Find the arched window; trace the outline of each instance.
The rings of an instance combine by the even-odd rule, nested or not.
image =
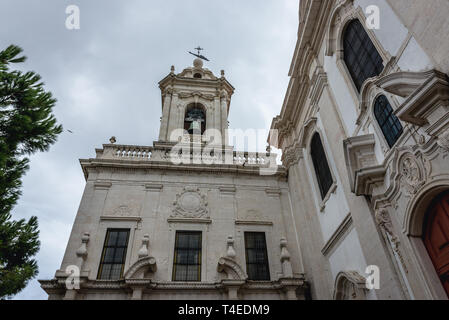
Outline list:
[[[333,184],[333,180],[332,176],[325,153],[321,140],[319,133],[315,133],[312,139],[311,144],[311,155],[321,194],[323,200]]]
[[[358,19],[355,19],[350,22],[346,28],[343,38],[344,60],[356,87],[360,91],[362,85],[366,79],[379,75],[382,71],[384,67],[382,58],[362,25]]]
[[[202,135],[206,128],[206,119],[204,111],[200,104],[193,104],[186,109],[184,125],[184,129],[190,134]]]
[[[374,113],[377,121],[390,148],[392,147],[403,133],[403,128],[398,118],[394,115],[393,110],[387,98],[383,94],[376,99],[374,107]]]

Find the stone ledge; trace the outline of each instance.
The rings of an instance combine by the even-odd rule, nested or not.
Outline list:
[[[273,222],[269,221],[252,221],[240,220],[236,220],[235,223],[237,225],[264,225],[273,226]]]
[[[351,228],[352,224],[353,223],[351,214],[349,213],[338,227],[324,246],[321,250],[321,253],[325,256],[327,256],[339,242],[342,239],[346,236],[348,232]]]
[[[182,223],[201,224],[211,224],[213,220],[209,219],[197,219],[191,218],[193,219],[185,218],[168,218],[167,221],[169,223]]]
[[[139,221],[139,223],[142,219],[141,217],[135,216],[100,216],[100,221],[105,221],[109,220],[118,221]]]

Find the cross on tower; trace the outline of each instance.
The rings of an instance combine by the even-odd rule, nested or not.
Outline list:
[[[199,46],[198,47],[193,49],[197,50],[198,54],[199,55],[200,55],[202,50],[205,50]]]
[[[198,53],[194,53],[189,51],[190,54],[196,56],[198,58],[202,59],[206,61],[210,61],[207,58],[202,55],[201,56],[201,51],[204,50],[204,49],[199,46],[196,48],[193,49],[198,51],[196,52]]]

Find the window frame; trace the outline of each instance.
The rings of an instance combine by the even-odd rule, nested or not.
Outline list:
[[[108,228],[106,231],[105,238],[101,254],[99,266],[97,276],[97,280],[111,280],[115,281],[118,280],[123,279],[124,271],[127,255],[131,230],[127,228]],[[114,248],[114,257],[117,248],[124,248],[122,256],[122,261],[121,265],[120,278],[116,279],[111,278],[112,268],[109,271],[109,276],[106,278],[102,278],[103,274],[103,269],[104,265],[118,265],[118,263],[111,262],[104,262],[106,252],[108,248]],[[113,232],[127,232],[126,240],[126,244],[123,246],[117,246],[117,244],[119,237],[117,237],[116,244],[113,246],[108,245],[110,234]]]
[[[203,239],[203,231],[184,230],[180,230],[175,232],[174,252],[173,256],[172,271],[172,282],[201,282],[202,274],[202,253],[203,247],[202,243]],[[198,258],[196,264],[184,264],[177,263],[178,254],[177,254],[179,249],[184,250],[195,250],[198,251]],[[191,247],[183,248],[179,248],[178,245],[179,238],[177,237],[182,234],[193,235],[199,235],[199,248],[189,248]],[[188,280],[188,266],[198,266],[197,276],[198,274],[197,280]],[[186,275],[186,279],[178,280],[176,272],[179,265],[186,265],[187,267]],[[189,251],[188,256],[189,256],[190,251]]]
[[[189,127],[191,123],[191,122],[186,121],[187,115],[190,111],[196,109],[201,110],[202,113],[204,118],[204,121],[200,123],[201,125],[201,134],[199,135],[203,136],[206,130],[207,120],[207,111],[203,104],[199,103],[191,103],[185,108],[183,117],[184,129],[189,135],[193,135],[194,134],[189,132]]]
[[[391,103],[389,98],[385,94],[381,93],[374,98],[372,105],[372,111],[373,119],[379,131],[379,135],[382,136],[385,146],[391,149],[396,145],[403,135],[405,131],[404,126],[400,120],[395,114],[395,108],[393,108],[393,104]],[[379,121],[376,111],[376,107],[378,100],[383,97],[385,99],[391,109],[388,115],[389,116],[387,119],[393,118],[393,122],[396,118],[398,124],[401,126],[401,130],[398,136],[395,138],[393,143],[388,139],[386,134],[382,125]]]
[[[244,234],[245,259],[246,265],[246,271],[248,276],[248,280],[257,281],[271,281],[270,266],[269,264],[268,249],[266,234],[266,232],[254,231],[245,231]],[[249,265],[254,265],[258,266],[261,264],[258,262],[249,262],[248,251],[251,250],[259,250],[259,251],[263,250],[264,260],[264,264],[266,268],[266,273],[260,277],[258,273],[254,278],[252,274],[250,274],[250,270],[254,270]],[[251,235],[263,235],[263,239],[264,247],[262,248],[248,248],[248,237]]]
[[[328,200],[330,193],[334,191],[336,184],[335,180],[326,150],[323,141],[322,135],[316,130],[311,136],[309,144],[309,154],[311,162],[313,169],[314,177],[316,184],[318,188],[321,204],[321,212],[324,208],[324,203]],[[313,148],[312,144],[315,137],[318,137],[321,145],[322,151],[326,164],[327,168],[328,168],[331,181],[328,190],[324,191],[321,183],[320,176],[319,172],[315,164],[313,153]]]
[[[360,93],[366,80],[380,75],[383,71],[385,67],[383,57],[360,20],[356,18],[346,23],[342,35],[342,49],[343,59],[352,81],[356,88],[358,93]],[[360,42],[360,46],[357,50],[353,47],[354,41],[349,41],[348,38],[351,34],[347,34],[352,31],[352,39],[358,40]],[[372,70],[368,73],[367,66],[371,66]],[[349,61],[352,57],[353,61]],[[361,60],[365,57],[365,61]]]

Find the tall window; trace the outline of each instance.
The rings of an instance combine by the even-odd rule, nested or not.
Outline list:
[[[313,163],[321,195],[322,199],[324,199],[333,184],[333,180],[329,165],[326,156],[319,133],[315,133],[312,138],[311,145],[311,156]]]
[[[246,262],[248,277],[249,280],[270,280],[269,266],[268,261],[265,233],[257,232],[245,232],[244,236],[245,240]]]
[[[201,106],[195,104],[187,108],[185,115],[184,128],[184,129],[188,131],[189,135],[190,134],[202,135],[204,132],[206,128],[206,118],[203,110]]]
[[[394,115],[393,110],[387,98],[383,94],[376,99],[374,107],[374,113],[378,123],[389,146],[391,148],[396,142],[403,133],[403,128],[398,118]]]
[[[116,280],[120,279],[123,275],[124,268],[128,243],[129,233],[129,229],[108,229],[105,240],[98,275],[98,279],[111,280]]]
[[[174,258],[173,277],[173,281],[201,281],[201,248],[202,236],[201,232],[194,232],[180,231],[176,233]]]
[[[344,33],[343,39],[344,59],[347,67],[356,87],[360,91],[362,85],[366,79],[379,75],[382,71],[384,67],[382,58],[362,25],[357,18],[349,23]]]

